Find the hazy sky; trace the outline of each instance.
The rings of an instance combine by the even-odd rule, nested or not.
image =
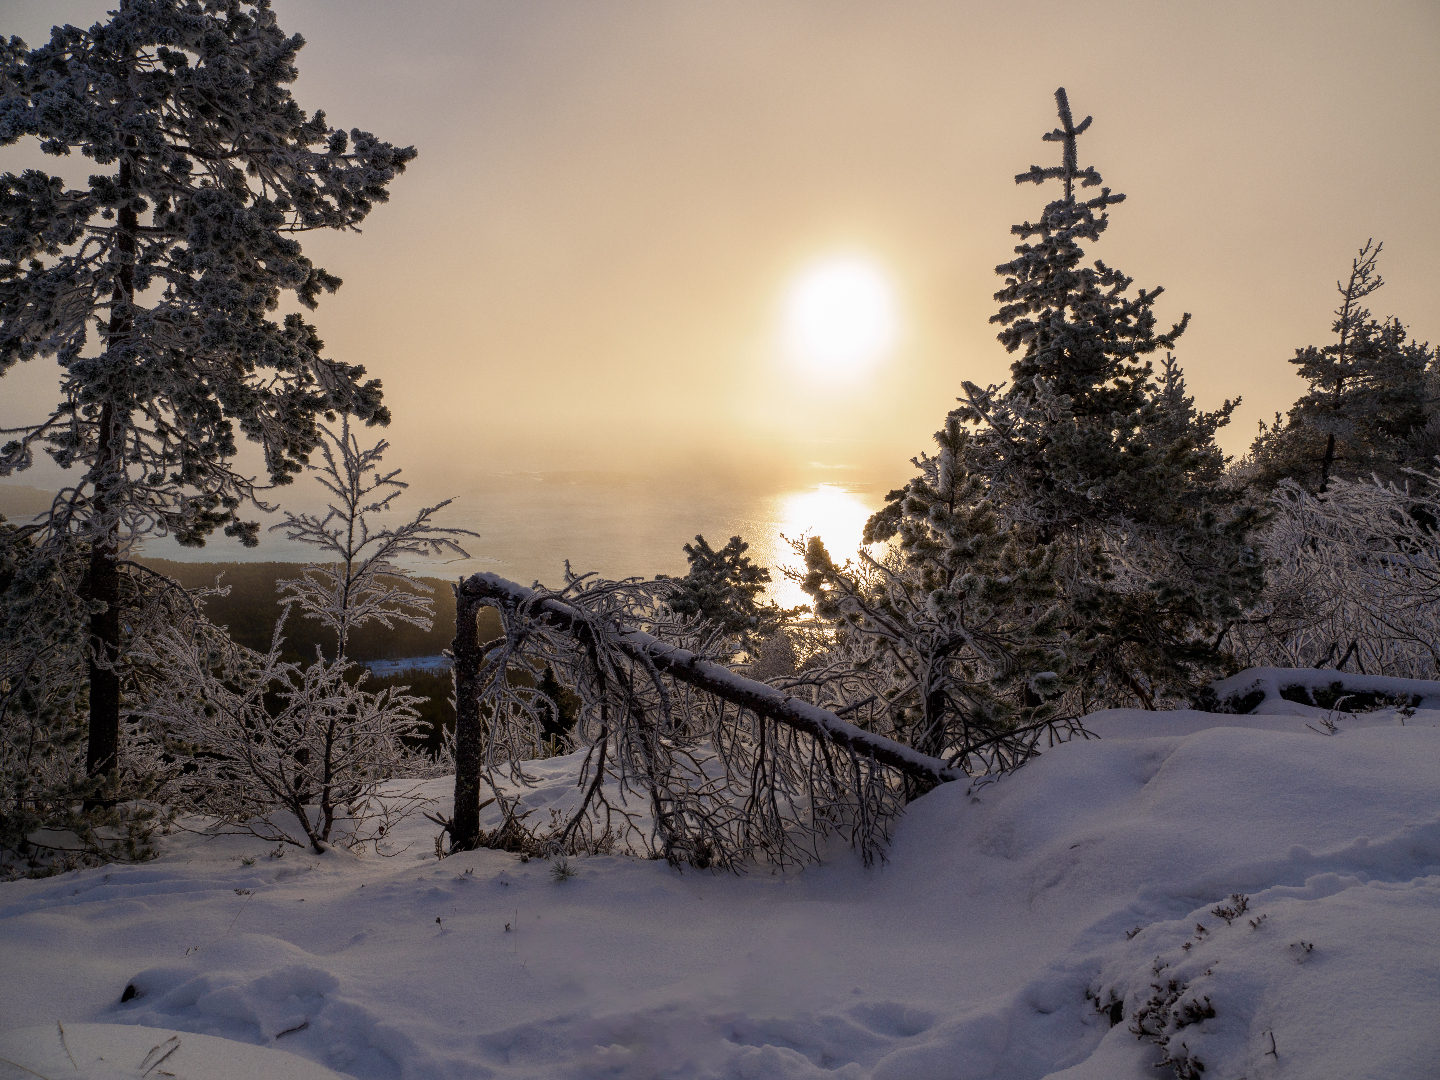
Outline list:
[[[295,94],[302,106],[420,152],[358,236],[310,235],[305,250],[346,283],[314,316],[331,354],[384,379],[397,465],[440,493],[490,471],[590,469],[681,472],[766,486],[830,477],[895,485],[938,426],[964,380],[1002,380],[1011,361],[994,338],[994,268],[1013,248],[1009,228],[1052,197],[1012,175],[1059,158],[1039,137],[1055,124],[1053,90],[1066,85],[1077,117],[1095,116],[1080,155],[1127,197],[1094,253],[1146,286],[1165,285],[1161,320],[1194,314],[1178,352],[1201,407],[1243,394],[1237,422],[1220,436],[1229,453],[1243,452],[1259,419],[1290,406],[1301,387],[1287,361],[1297,347],[1327,341],[1336,279],[1368,236],[1385,240],[1375,315],[1397,314],[1421,338],[1439,338],[1440,4],[1421,3],[939,2],[539,2],[274,0],[282,28],[306,37]],[[833,386],[787,363],[778,344],[781,300],[798,270],[834,252],[867,253],[894,282],[902,339],[891,356]],[[0,30],[38,45],[53,22],[103,19],[105,0],[0,0]],[[38,360],[0,382],[4,421],[52,398],[54,364]],[[0,168],[18,169],[39,155],[0,149]]]

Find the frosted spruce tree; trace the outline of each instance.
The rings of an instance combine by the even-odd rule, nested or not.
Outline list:
[[[733,536],[723,548],[716,552],[702,535],[697,535],[694,543],[683,546],[690,569],[684,578],[672,579],[660,574],[659,580],[673,580],[676,587],[665,603],[677,614],[701,618],[712,624],[742,649],[753,652],[760,640],[770,635],[802,609],[781,609],[772,601],[764,604],[759,601],[771,579],[770,569],[754,563],[748,555],[749,545],[739,536]]]
[[[1326,346],[1299,348],[1291,361],[1310,386],[1284,419],[1277,415],[1274,425],[1264,425],[1251,450],[1252,479],[1268,487],[1288,477],[1310,491],[1325,493],[1332,478],[1399,480],[1409,468],[1427,469],[1440,449],[1440,423],[1435,423],[1435,349],[1409,337],[1406,327],[1396,319],[1376,320],[1362,302],[1384,284],[1375,267],[1383,245],[1366,242],[1353,261],[1349,279],[1336,284],[1341,299],[1332,328],[1336,339]]]
[[[110,20],[87,29],[55,27],[48,43],[32,50],[16,37],[0,46],[0,146],[33,136],[45,153],[65,157],[77,150],[97,167],[83,188],[37,170],[0,176],[0,375],[18,362],[54,356],[61,367],[58,405],[0,447],[0,476],[30,467],[37,446],[77,476],[34,530],[53,543],[78,541],[89,550],[85,592],[90,609],[88,770],[95,776],[115,767],[120,720],[121,573],[126,539],[145,534],[174,535],[182,544],[199,545],[217,528],[252,545],[259,526],[240,517],[241,506],[256,496],[258,482],[233,468],[237,430],[262,448],[270,484],[288,483],[320,439],[317,414],[349,413],[376,423],[388,422],[378,381],[364,381],[364,369],[327,358],[315,329],[298,314],[275,317],[283,291],[308,309],[341,281],[305,258],[296,235],[315,228],[356,229],[414,154],[357,129],[347,134],[299,108],[289,92],[303,38],[282,34],[267,0],[124,0]]]
[[[1015,259],[996,268],[1006,284],[995,296],[1002,306],[993,318],[1007,352],[1016,353],[1010,385],[981,388],[968,382],[956,416],[974,429],[966,451],[968,469],[984,481],[984,495],[1012,528],[1024,529],[1037,546],[1056,546],[1055,571],[1065,611],[1062,623],[1072,649],[1083,653],[1078,706],[1136,702],[1151,708],[1163,697],[1176,697],[1218,664],[1217,638],[1260,584],[1260,569],[1245,542],[1256,512],[1240,506],[1220,483],[1225,461],[1213,438],[1238,403],[1228,401],[1217,412],[1197,412],[1170,350],[1187,326],[1189,315],[1161,333],[1154,309],[1162,289],[1131,291],[1132,279],[1100,261],[1085,266],[1083,242],[1097,242],[1108,225],[1108,210],[1126,197],[1107,188],[1093,166],[1079,167],[1077,143],[1092,119],[1075,124],[1064,88],[1056,91],[1060,126],[1042,137],[1061,146],[1061,164],[1018,174],[1016,183],[1059,183],[1061,191],[1035,221],[1016,225]],[[1164,357],[1158,374],[1152,356]]]

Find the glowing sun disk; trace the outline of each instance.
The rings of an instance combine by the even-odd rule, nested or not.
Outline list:
[[[861,256],[836,256],[814,263],[801,272],[788,291],[784,307],[784,338],[786,349],[794,357],[826,371],[854,369],[881,358],[893,349],[898,337],[898,318],[893,290],[887,277],[873,261]]]

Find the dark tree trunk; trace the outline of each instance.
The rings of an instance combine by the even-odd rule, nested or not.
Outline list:
[[[111,526],[92,540],[87,593],[91,600],[105,605],[104,610],[92,614],[90,622],[89,678],[90,684],[90,716],[87,753],[87,775],[93,778],[111,773],[118,766],[120,699],[120,681],[118,669],[120,634],[119,570],[115,545],[115,528]],[[110,457],[108,444],[113,437],[112,407],[107,403],[101,412],[100,461]]]
[[[119,525],[115,501],[124,466],[123,443],[128,410],[116,407],[115,390],[101,408],[94,473],[94,501],[91,511],[91,557],[86,591],[91,600],[105,605],[105,610],[92,615],[90,625],[90,715],[87,752],[87,775],[93,778],[107,775],[118,767],[121,696],[119,670],[121,634],[118,553]],[[130,361],[135,257],[137,249],[138,215],[129,203],[118,211],[114,256],[120,264],[113,293],[106,352],[112,365],[127,365]],[[119,189],[133,197],[134,170],[131,160],[122,159],[119,172]],[[125,378],[116,378],[120,395],[125,394]]]
[[[1318,489],[1319,493],[1323,494],[1327,491],[1330,473],[1335,458],[1336,438],[1333,432],[1328,435],[1326,449],[1322,461],[1320,483]]]
[[[456,725],[455,744],[456,778],[453,814],[449,827],[451,851],[470,850],[478,846],[480,834],[479,820],[483,726],[479,711],[481,657],[478,636],[478,612],[483,603],[456,586],[456,633],[452,648],[452,665],[455,683]]]
[[[946,702],[943,688],[931,689],[924,699],[921,727],[914,742],[915,748],[925,755],[937,758],[944,752],[946,729]],[[911,802],[936,787],[935,779],[924,775],[906,774],[904,780],[905,802]]]

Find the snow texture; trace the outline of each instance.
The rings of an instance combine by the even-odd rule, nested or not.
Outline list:
[[[21,1029],[0,1037],[0,1076],[11,1076],[6,1068],[25,1069],[12,1075],[64,1076],[67,1080],[146,1080],[150,1077],[185,1077],[200,1080],[343,1080],[343,1075],[291,1054],[203,1035],[133,1025],[53,1024]]]
[[[290,850],[277,859],[252,838],[171,835],[158,862],[0,884],[0,1029],[67,1023],[136,1024],[272,1047],[359,1078],[757,1078],[859,1080],[1106,1080],[1203,1074],[1204,1078],[1433,1078],[1440,1041],[1440,712],[1390,708],[1353,717],[1271,696],[1250,715],[1112,710],[1087,719],[1100,740],[1067,742],[989,785],[944,784],[912,805],[896,828],[887,864],[869,869],[838,844],[827,863],[792,874],[679,872],[662,862],[607,856],[570,859],[575,877],[557,881],[543,861],[483,850],[435,861],[430,826],[411,818],[408,850],[390,859]],[[523,796],[539,812],[573,799],[573,761],[532,762],[539,783]],[[430,781],[443,812],[448,780]]]

